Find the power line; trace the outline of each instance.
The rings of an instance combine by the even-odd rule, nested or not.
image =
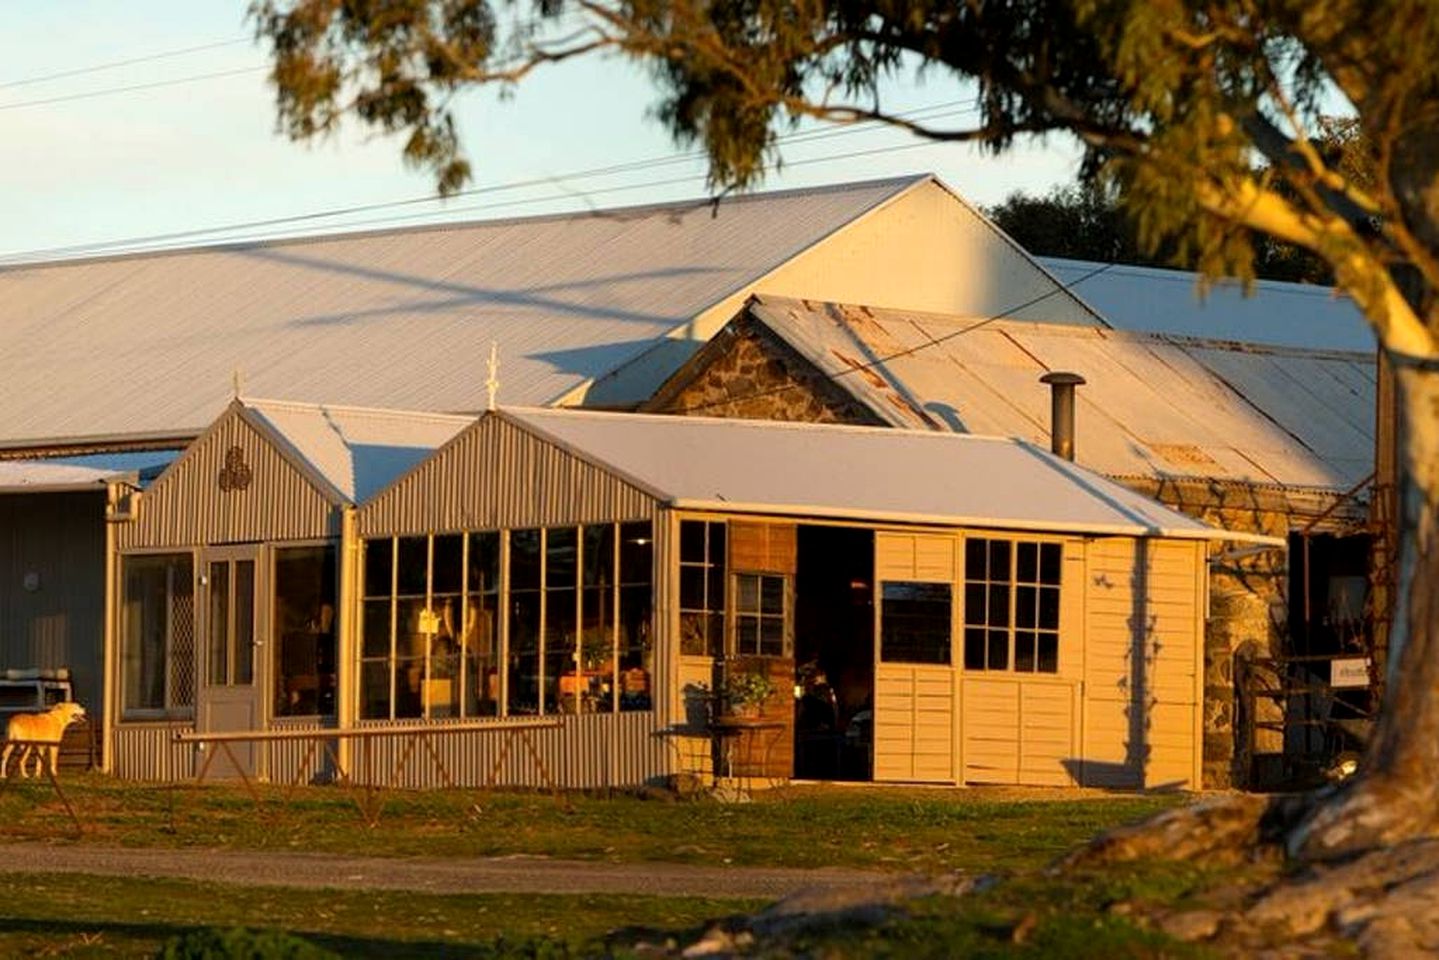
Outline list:
[[[703,151],[691,151],[683,154],[631,161],[551,177],[535,178],[460,191],[447,197],[429,195],[263,219],[128,238],[29,250],[0,255],[0,262],[10,263],[102,253],[160,249],[175,241],[255,229],[324,220],[387,209],[431,203],[467,196],[487,195],[569,180],[581,180],[646,170],[701,159]],[[810,130],[779,137],[776,144],[789,146],[882,129],[882,121],[866,121],[833,129]],[[974,113],[977,106],[949,110],[970,100],[941,102],[896,115],[904,118],[930,121]],[[565,197],[555,196],[494,204],[472,205],[439,212],[440,216],[533,203],[551,202]],[[644,183],[592,190],[589,194],[609,193],[697,180],[703,177],[688,177],[677,180]],[[433,211],[414,215],[375,219],[344,224],[351,227],[438,215]],[[790,162],[787,167],[867,155],[877,151]],[[909,149],[908,144],[883,149]],[[921,141],[912,146],[927,146],[933,144]],[[231,239],[255,239],[251,236]]]
[[[258,74],[269,70],[264,66],[251,66],[144,83],[116,87],[13,103],[0,104],[0,111],[6,111],[87,99],[145,91],[203,81],[231,77],[246,74]]]
[[[924,343],[853,365],[833,373],[820,372],[826,381],[836,382],[841,378],[872,369],[896,359],[912,355],[970,333],[1064,293],[1070,293],[1077,286],[1117,265],[1106,262],[1071,281],[1057,284],[1045,292],[983,319],[937,338],[931,337]],[[768,397],[801,388],[804,384],[788,383],[780,386],[684,408],[686,412],[700,411]]]
[[[37,84],[145,63],[174,58],[200,52],[252,42],[252,37],[245,36],[223,41],[219,41],[163,51],[148,55],[107,62],[86,67],[71,69],[59,72],[4,82],[0,82],[0,89],[6,89]]]

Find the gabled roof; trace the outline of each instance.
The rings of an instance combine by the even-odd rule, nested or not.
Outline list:
[[[956,525],[985,528],[1283,543],[1275,538],[1218,531],[1031,444],[1018,440],[896,429],[567,410],[505,408],[500,414],[583,458],[607,468],[675,508]]]
[[[472,417],[270,400],[245,399],[237,402],[242,414],[277,438],[314,476],[328,485],[332,501],[359,505],[406,472],[474,421]]]
[[[225,408],[237,372],[247,393],[281,395],[299,400],[474,413],[485,407],[486,359],[493,341],[500,345],[502,398],[515,403],[547,403],[645,353],[668,333],[847,224],[930,178],[913,177],[731,198],[716,206],[700,202],[283,241],[247,243],[0,269],[0,375],[7,399],[0,407],[0,447],[39,447],[75,438],[194,437]]]
[[[1184,271],[1040,256],[1037,261],[1096,309],[1117,329],[1316,349],[1374,352],[1375,340],[1371,328],[1351,299],[1331,289],[1308,284],[1263,280],[1255,282],[1248,296],[1236,281],[1218,281],[1201,297],[1196,274]]]
[[[1084,465],[1110,477],[1195,478],[1345,492],[1372,471],[1374,388],[1373,354],[1274,347],[1055,324],[945,316],[757,296],[745,312],[886,422],[901,427],[1020,437],[1048,446],[1050,421],[1048,388],[1038,381],[1046,371],[1077,372],[1088,381],[1078,392],[1076,457]]]

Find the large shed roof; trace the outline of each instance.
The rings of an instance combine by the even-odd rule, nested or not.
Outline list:
[[[675,508],[942,524],[986,528],[1283,543],[1262,535],[1228,533],[1208,526],[1022,440],[912,430],[566,410],[506,408],[501,415],[630,480]]]
[[[1308,284],[1264,280],[1255,282],[1248,294],[1236,280],[1216,281],[1202,296],[1197,275],[1184,271],[1040,256],[1037,261],[1099,312],[1117,329],[1239,341],[1272,345],[1348,351],[1373,351],[1376,343],[1371,329],[1352,299],[1331,289]]]
[[[1024,438],[1048,446],[1050,393],[1038,378],[1048,371],[1075,371],[1088,381],[1078,392],[1077,457],[1084,465],[1112,477],[1193,478],[1344,492],[1363,480],[1372,469],[1375,384],[1373,354],[1267,346],[1046,323],[936,315],[761,297],[751,300],[747,312],[884,420],[896,426]]]
[[[409,470],[472,422],[473,417],[283,401],[247,399],[239,401],[243,410],[286,444],[290,451],[331,487],[331,493],[344,503],[360,504]]]
[[[850,222],[930,178],[915,177],[730,198],[720,205],[692,203],[257,243],[0,268],[0,374],[7,399],[0,407],[0,446],[19,447],[110,437],[183,438],[197,434],[225,408],[238,373],[245,392],[300,400],[456,412],[484,409],[486,361],[493,341],[501,345],[503,398],[516,403],[546,403],[638,357],[705,308],[724,300]]]

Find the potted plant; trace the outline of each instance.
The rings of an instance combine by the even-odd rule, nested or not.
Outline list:
[[[776,688],[767,673],[757,670],[727,672],[721,690],[723,714],[733,716],[754,718],[762,714],[764,704],[773,694]]]

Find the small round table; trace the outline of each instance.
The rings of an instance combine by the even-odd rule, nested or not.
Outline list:
[[[756,777],[755,773],[736,773],[735,757],[737,749],[747,740],[752,755],[755,738],[766,732],[780,733],[788,728],[788,724],[778,719],[759,717],[724,716],[713,719],[709,725],[712,734],[719,744],[719,753],[723,760],[724,774],[734,780],[742,791],[749,792]],[[767,778],[768,760],[778,737],[772,736],[763,741],[764,747],[758,766],[760,772],[758,776]],[[715,769],[714,780],[717,786],[720,779],[720,771]],[[753,771],[753,764],[746,764],[748,768]]]

